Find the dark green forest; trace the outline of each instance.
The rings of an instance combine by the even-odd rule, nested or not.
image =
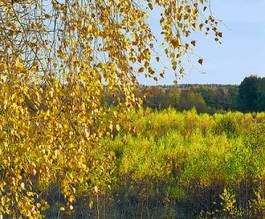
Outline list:
[[[204,113],[212,113],[228,111],[255,112],[261,112],[265,110],[265,78],[254,76],[249,76],[242,81],[240,85],[227,85],[209,84],[205,85],[195,84],[187,84],[171,86],[140,86],[137,91],[137,96],[144,99],[144,107],[156,110],[162,110],[171,107],[181,111],[196,108],[197,112]]]

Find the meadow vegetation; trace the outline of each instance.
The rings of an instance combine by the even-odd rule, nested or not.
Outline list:
[[[116,156],[115,164],[116,170],[114,174],[115,182],[112,192],[113,203],[125,217],[140,217],[194,218],[262,218],[265,213],[265,201],[264,197],[265,187],[264,183],[265,171],[264,161],[265,155],[265,127],[264,123],[265,113],[244,114],[239,112],[229,112],[222,114],[198,114],[195,110],[182,112],[183,113],[170,109],[160,112],[142,111],[132,116],[134,130],[127,127],[118,135],[104,140],[103,144],[111,150]]]
[[[265,186],[264,182],[265,172],[265,113],[251,113],[229,112],[222,114],[198,114],[195,109],[183,112],[178,112],[172,109],[161,111],[142,110],[130,114],[131,123],[125,123],[119,133],[103,139],[101,144],[114,158],[109,178],[111,185],[104,194],[99,196],[90,208],[80,202],[75,205],[79,217],[96,216],[101,218],[111,216],[115,218],[241,218],[262,218],[265,214]],[[52,201],[60,205],[57,198]],[[53,214],[59,210],[55,208]]]

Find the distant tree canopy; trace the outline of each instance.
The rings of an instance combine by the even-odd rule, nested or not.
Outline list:
[[[260,78],[258,79],[257,90],[257,110],[260,111],[264,111],[265,109],[265,78]]]
[[[230,85],[181,85],[177,86],[175,85],[173,86],[139,86],[135,91],[136,97],[140,97],[143,101],[143,106],[146,108],[150,108],[154,110],[162,110],[170,107],[180,111],[184,110],[188,110],[192,108],[196,108],[197,112],[201,112],[214,113],[220,111],[237,110],[237,104],[238,86]],[[106,91],[104,99],[105,103],[109,105],[116,105],[117,101],[116,98],[122,98],[122,96],[117,95],[112,95]]]
[[[144,103],[144,107],[148,107],[152,109],[158,110],[165,109],[169,107],[175,108],[177,110],[186,110],[190,109],[194,107],[199,112],[204,112],[213,113],[218,111],[237,110],[237,102],[238,88],[237,86],[229,85],[181,85],[179,86],[141,86],[137,88],[136,96],[143,98]]]
[[[185,90],[181,92],[181,94],[180,103],[178,107],[181,110],[186,110],[190,109],[194,107],[199,112],[207,112],[208,108],[208,107],[204,99],[200,93],[195,92],[191,90]]]
[[[239,86],[233,85],[192,85],[166,86],[153,86],[149,87],[141,86],[137,88],[137,96],[143,97],[144,101],[144,106],[159,110],[167,108],[170,106],[178,110],[186,110],[194,107],[199,112],[215,113],[216,112],[234,110],[245,112],[258,112],[265,111],[265,78],[254,76],[252,75],[244,79]]]
[[[238,100],[238,106],[241,111],[246,112],[264,111],[265,109],[265,78],[261,78],[256,76],[249,76],[244,79],[241,83],[239,87]]]
[[[256,107],[257,101],[257,90],[258,78],[254,76],[250,76],[250,77],[245,78],[241,83],[239,87],[239,91],[238,100],[239,108],[243,111],[254,111]]]
[[[239,86],[233,85],[190,85],[168,86],[139,86],[136,91],[136,96],[142,98],[144,102],[144,107],[148,107],[152,109],[159,110],[165,109],[169,107],[175,108],[177,110],[187,110],[194,107],[199,112],[213,113],[223,111],[236,110],[244,112],[256,112],[265,111],[265,78],[261,78],[256,76],[249,76],[244,79]],[[112,98],[108,97],[110,101]]]

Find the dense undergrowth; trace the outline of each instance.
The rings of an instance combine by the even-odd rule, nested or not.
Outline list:
[[[195,110],[183,112],[177,112],[171,108],[162,112],[142,111],[130,115],[131,122],[125,124],[118,134],[109,137],[102,140],[102,145],[111,155],[116,157],[112,164],[113,169],[109,176],[111,185],[106,193],[97,197],[91,201],[80,198],[76,203],[75,207],[76,211],[74,217],[83,218],[91,217],[104,218],[261,218],[265,216],[265,122],[265,113],[251,114],[245,114],[237,112],[228,112],[224,114],[198,114]],[[46,215],[50,217],[59,215],[56,207]],[[58,197],[54,197],[53,201],[60,205]],[[90,202],[90,208],[87,207]]]
[[[61,190],[62,185],[53,181],[45,181],[45,185],[31,180],[33,190],[38,192],[47,202],[47,207],[42,213],[48,218],[200,218],[260,218],[265,217],[265,113],[259,113],[245,114],[237,112],[229,112],[222,114],[199,114],[194,110],[183,112],[177,112],[172,109],[156,112],[146,110],[128,115],[131,121],[123,124],[119,131],[101,140],[101,146],[93,152],[98,164],[94,165],[87,174],[98,177],[90,179],[94,181],[82,181],[75,193],[76,197],[72,203],[72,209],[65,209],[66,199]],[[93,183],[97,186],[91,188],[87,186]],[[86,192],[87,189],[92,190],[92,195]],[[101,165],[108,159],[107,166]],[[78,178],[78,174],[72,177]]]
[[[133,130],[128,127],[120,134],[112,138],[104,140],[104,145],[116,154],[115,182],[112,193],[114,206],[122,212],[123,216],[129,217],[158,218],[156,217],[177,218],[199,217],[206,218],[262,218],[265,214],[265,186],[264,182],[265,176],[265,127],[263,123],[265,117],[265,113],[253,114],[246,114],[235,112],[228,112],[224,114],[216,114],[212,116],[207,114],[198,114],[194,111],[180,113],[173,110],[168,110],[161,112],[151,112],[147,111],[132,115],[133,124]]]

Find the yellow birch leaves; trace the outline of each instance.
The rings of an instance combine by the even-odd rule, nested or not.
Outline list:
[[[118,0],[92,0],[54,1],[24,0],[26,1],[14,1],[14,5],[7,1],[0,1],[0,131],[0,194],[1,200],[0,215],[39,218],[49,206],[47,197],[54,186],[64,198],[64,205],[57,208],[72,212],[78,195],[93,199],[97,187],[97,195],[107,192],[111,186],[114,157],[98,143],[102,136],[111,135],[122,130],[122,121],[126,119],[126,112],[139,105],[140,101],[134,94],[134,89],[138,85],[137,74],[143,74],[158,81],[158,75],[152,61],[156,42],[147,19],[149,11],[158,7],[162,8],[160,22],[165,42],[163,48],[172,64],[172,68],[182,74],[182,57],[190,51],[190,45],[196,46],[194,39],[190,39],[192,31],[214,31],[217,42],[222,36],[216,26],[216,22],[212,16],[208,16],[204,1],[148,0],[150,1]],[[103,103],[103,97],[107,91],[118,96],[114,107]],[[161,63],[160,57],[156,56],[157,63]],[[162,70],[161,77],[165,74]]]

